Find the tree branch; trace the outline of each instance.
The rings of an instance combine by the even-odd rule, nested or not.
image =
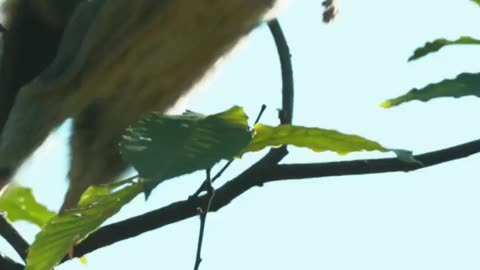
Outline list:
[[[275,19],[269,22],[268,25],[276,46],[280,62],[282,78],[282,109],[280,112],[280,118],[281,124],[292,124],[294,105],[294,87],[293,70],[291,60],[291,56],[288,44],[278,20]]]
[[[467,157],[480,152],[480,140],[476,140],[470,142],[436,151],[414,156],[420,163],[409,163],[401,161],[397,158],[375,159],[348,161],[321,163],[297,164],[285,164],[276,166],[264,174],[264,183],[274,181],[290,179],[318,178],[332,176],[346,176],[368,174],[392,172],[397,172],[401,171],[406,172],[416,170]]]
[[[470,142],[456,146],[415,156],[416,159],[422,162],[423,166],[416,163],[406,163],[394,158],[347,161],[311,164],[297,164],[275,165],[279,160],[270,160],[271,156],[267,156],[238,176],[215,191],[215,199],[212,203],[210,211],[216,211],[227,205],[233,200],[252,187],[260,186],[268,182],[292,179],[313,178],[319,178],[329,176],[353,175],[400,171],[411,171],[466,157],[480,152],[480,140]],[[208,203],[209,195],[202,195],[195,204],[188,200],[176,202],[154,211],[100,228],[87,239],[75,248],[74,256],[79,257],[95,250],[138,235],[197,215],[196,206],[200,203]]]
[[[4,215],[0,213],[0,234],[14,249],[25,262],[25,260],[27,255],[27,251],[29,247],[29,246],[28,242],[24,239],[8,221]]]
[[[9,258],[4,255],[0,253],[0,269],[3,270],[23,270],[24,268],[24,266],[20,264],[15,262]]]
[[[148,231],[157,229],[166,225],[174,223],[198,215],[197,206],[206,204],[211,197],[207,194],[192,200],[186,200],[173,203],[168,206],[116,223],[105,226],[90,235],[86,240],[82,242],[74,248],[73,257],[80,257],[95,250],[138,235]],[[260,172],[278,163],[286,154],[286,149],[282,148],[278,148],[271,151],[265,156],[241,174],[220,188],[221,192],[215,191],[215,200],[211,203],[210,211],[216,211],[229,203],[242,193],[251,187],[241,185],[242,180],[257,178],[260,176]],[[236,187],[239,183],[241,187]],[[67,256],[64,261],[69,259]]]

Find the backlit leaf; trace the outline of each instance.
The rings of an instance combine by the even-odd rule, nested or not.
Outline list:
[[[287,125],[283,125],[275,127],[259,124],[255,125],[255,131],[253,139],[249,145],[243,151],[242,153],[258,151],[269,146],[293,145],[299,147],[305,147],[317,152],[328,151],[332,151],[342,155],[357,151],[372,151],[377,150],[383,152],[389,151],[378,143],[356,135],[347,135],[334,130]]]
[[[400,105],[400,104],[414,100],[424,101],[425,102],[435,98],[444,97],[450,97],[457,98],[467,96],[480,96],[480,74],[464,73],[458,76],[454,79],[449,79],[436,83],[430,84],[423,88],[419,89],[414,89],[405,94],[395,98],[387,100],[380,104],[381,107],[388,108]]]
[[[99,192],[96,187],[92,186],[85,192],[83,198],[89,198],[83,201],[81,206],[75,209],[70,210],[49,220],[40,233],[38,233],[28,253],[26,270],[50,270],[61,261],[62,258],[80,241],[85,238],[102,224],[106,220],[115,214],[127,203],[143,191],[142,180],[126,180],[114,184],[97,187],[102,190]],[[106,189],[110,192],[105,193]]]
[[[428,54],[439,51],[441,49],[446,46],[453,45],[480,45],[480,40],[471,37],[466,36],[462,37],[461,37],[456,40],[438,39],[432,42],[427,42],[423,47],[416,49],[414,53],[408,60],[410,61],[418,59],[427,55]]]
[[[36,201],[30,188],[27,188],[16,185],[10,185],[1,197],[0,195],[0,211],[6,212],[8,220],[13,221],[19,221],[17,220],[27,221],[42,227],[50,219],[55,216],[54,212],[49,210],[43,205]]]

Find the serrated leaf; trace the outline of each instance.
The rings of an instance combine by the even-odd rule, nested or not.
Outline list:
[[[332,151],[342,155],[357,151],[372,151],[376,150],[384,152],[389,151],[378,143],[356,135],[347,135],[334,130],[288,125],[283,125],[275,127],[259,124],[254,127],[254,136],[252,141],[243,151],[242,153],[258,151],[266,147],[270,146],[274,147],[284,145],[293,145],[299,147],[305,147],[317,152],[328,151]]]
[[[10,185],[1,197],[0,195],[0,211],[6,212],[9,221],[27,221],[37,225],[40,227],[44,226],[48,220],[55,216],[54,212],[49,210],[43,205],[36,201],[30,188],[27,188],[16,185]]]
[[[190,112],[180,116],[170,116],[159,114],[150,114],[145,116],[135,125],[128,129],[120,144],[122,157],[137,170],[140,176],[152,180],[146,182],[146,195],[155,186],[164,180],[203,169],[209,168],[222,159],[231,159],[239,153],[250,141],[252,136],[249,130],[246,115],[241,107],[234,107],[222,113],[206,116]]]
[[[439,51],[441,49],[446,46],[453,45],[480,45],[480,40],[470,37],[466,36],[462,36],[464,37],[461,37],[456,40],[438,39],[432,42],[427,42],[424,46],[419,48],[414,51],[414,54],[407,60],[412,61],[418,59],[427,55],[431,53]]]
[[[400,105],[400,104],[414,100],[424,101],[425,102],[435,98],[444,97],[449,97],[458,98],[466,96],[480,96],[480,74],[464,73],[458,76],[454,79],[447,79],[437,83],[430,84],[423,88],[419,89],[413,89],[405,94],[395,98],[387,100],[380,104],[381,107],[388,108]]]
[[[39,232],[29,250],[27,261],[26,270],[50,270],[61,261],[62,258],[73,248],[75,244],[84,239],[92,232],[96,229],[106,220],[115,214],[126,204],[143,191],[143,185],[141,180],[126,180],[109,185],[100,186],[98,192],[97,187],[92,186],[85,192],[83,204],[78,208],[70,210],[49,220],[40,233]],[[107,195],[104,190],[109,190]]]

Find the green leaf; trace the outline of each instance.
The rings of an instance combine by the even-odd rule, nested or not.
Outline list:
[[[395,98],[387,100],[380,104],[381,107],[388,108],[407,102],[414,100],[417,100],[426,102],[434,98],[445,97],[452,97],[457,98],[471,95],[479,97],[480,95],[480,74],[464,73],[458,76],[454,79],[450,79],[444,80],[438,83],[431,84],[421,89],[413,89],[405,94]]]
[[[419,48],[415,50],[413,55],[408,59],[410,61],[418,59],[427,55],[428,54],[438,51],[444,47],[450,45],[480,45],[480,40],[470,37],[466,36],[462,36],[464,37],[461,37],[456,40],[438,39],[432,42],[427,42],[424,46]]]
[[[478,5],[480,5],[480,0],[470,0],[473,2],[477,4]]]
[[[61,260],[75,244],[87,237],[90,233],[99,227],[103,222],[116,213],[126,204],[143,191],[143,185],[141,180],[126,180],[111,184],[98,187],[92,186],[86,191],[78,208],[70,210],[65,213],[51,219],[37,236],[28,253],[26,270],[50,270],[61,261]]]
[[[287,125],[283,125],[275,127],[259,124],[257,124],[254,129],[255,133],[252,141],[243,151],[242,153],[258,151],[266,147],[271,146],[275,147],[283,145],[294,145],[298,147],[305,147],[317,152],[328,151],[332,151],[342,155],[357,151],[372,151],[377,150],[383,152],[389,151],[378,143],[361,137],[356,135],[347,135],[334,130]]]
[[[233,159],[250,141],[252,136],[247,123],[247,117],[241,107],[234,107],[222,113],[206,116],[191,112],[178,116],[169,116],[155,113],[145,116],[134,126],[128,129],[120,144],[121,152],[124,159],[135,167],[141,177],[153,180],[145,182],[147,195],[150,190],[164,180],[203,169],[209,168],[222,159]]]
[[[43,205],[36,201],[30,188],[27,188],[16,185],[11,185],[0,198],[0,211],[3,211],[7,213],[7,217],[10,222],[21,220],[30,222],[39,226],[40,227],[44,226],[46,222],[56,215],[54,212],[49,210]]]

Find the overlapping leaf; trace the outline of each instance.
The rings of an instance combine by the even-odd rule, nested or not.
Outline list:
[[[452,97],[457,98],[467,96],[480,96],[480,74],[476,73],[462,73],[454,79],[450,79],[444,80],[438,83],[434,83],[420,89],[414,89],[405,94],[395,98],[384,101],[380,106],[387,108],[400,105],[400,104],[414,100],[424,101],[424,102],[434,98],[445,97]]]
[[[159,114],[151,114],[143,117],[139,123],[128,130],[121,142],[121,153],[125,160],[134,166],[141,176],[150,179],[146,184],[146,191],[148,196],[149,189],[166,179],[193,172],[197,170],[209,168],[222,159],[231,159],[241,151],[250,141],[252,135],[248,128],[247,117],[241,107],[234,107],[227,111],[216,115],[205,116],[191,112],[180,116],[167,116]]]
[[[427,42],[424,46],[419,48],[415,50],[413,55],[408,59],[410,61],[418,59],[427,55],[428,54],[439,51],[441,49],[446,46],[453,45],[480,45],[480,40],[470,37],[466,36],[462,36],[464,37],[461,37],[456,40],[438,39],[432,42]]]
[[[120,210],[122,206],[129,202],[136,196],[143,191],[143,186],[141,181],[137,180],[126,180],[114,184],[97,187],[92,187],[87,190],[83,196],[78,208],[69,211],[65,213],[50,219],[43,229],[37,236],[28,253],[26,270],[50,270],[61,261],[61,260],[74,245],[100,226],[106,220]]]
[[[334,130],[287,125],[283,125],[275,127],[259,124],[255,125],[255,134],[253,139],[249,145],[243,151],[242,153],[258,151],[269,146],[293,145],[299,147],[305,147],[317,152],[328,151],[332,151],[342,155],[357,151],[372,151],[376,150],[384,152],[389,151],[378,143],[356,135],[347,135]]]
[[[43,205],[36,201],[30,188],[27,188],[16,185],[11,185],[0,198],[0,211],[5,212],[9,221],[19,221],[17,220],[27,221],[37,225],[40,227],[44,226],[46,222],[56,215],[55,213],[49,210]]]

